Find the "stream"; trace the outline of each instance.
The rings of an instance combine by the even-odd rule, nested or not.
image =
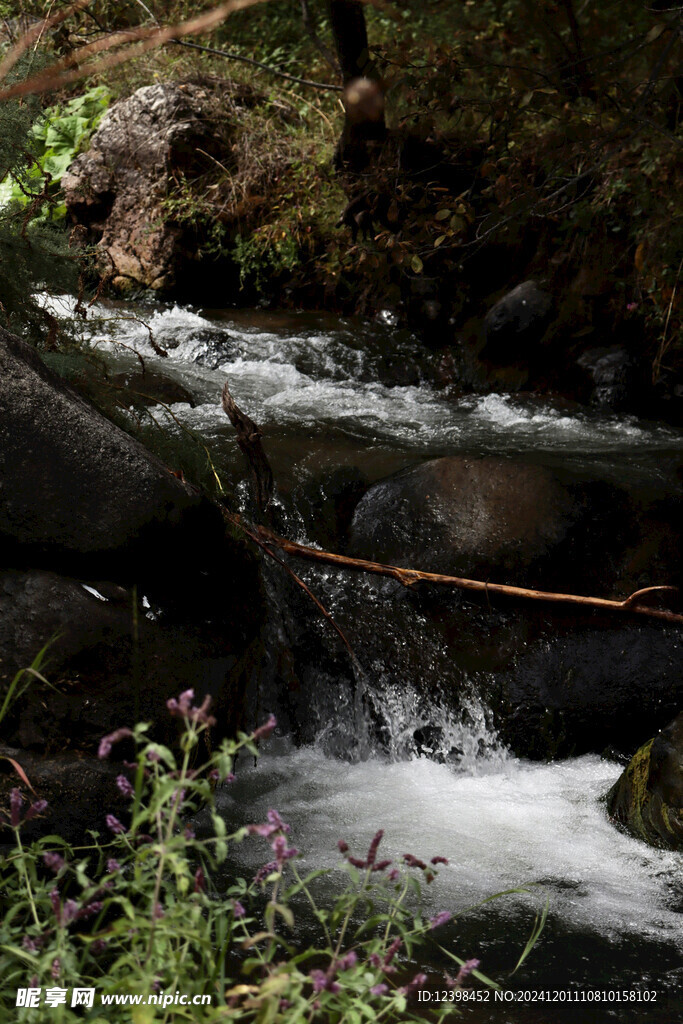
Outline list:
[[[273,709],[298,740],[272,739],[257,765],[239,764],[237,781],[219,794],[219,806],[231,825],[262,819],[272,806],[287,820],[307,866],[334,866],[341,837],[361,856],[378,827],[385,829],[384,856],[447,856],[449,863],[423,894],[429,911],[450,910],[458,917],[441,931],[439,940],[463,958],[478,957],[485,973],[515,990],[655,990],[653,1003],[463,1003],[465,1020],[506,1024],[621,1021],[670,1022],[683,1018],[683,884],[680,854],[653,849],[619,832],[608,821],[601,799],[623,770],[621,762],[589,753],[546,763],[514,757],[497,735],[480,681],[488,669],[469,651],[455,670],[444,631],[432,628],[430,603],[397,595],[397,584],[302,564],[295,567],[350,637],[359,664],[352,668],[327,624],[309,608],[303,639],[298,600],[286,598],[279,570],[268,570],[269,594],[280,610],[272,632],[288,636],[293,649],[314,645],[320,658],[306,661],[304,690],[286,706],[274,708],[267,684],[258,697],[264,713]],[[218,477],[249,514],[247,474],[219,396],[226,377],[237,404],[260,425],[277,484],[275,527],[293,540],[327,546],[333,535],[332,495],[353,491],[414,463],[450,453],[517,455],[625,486],[637,495],[681,494],[682,433],[671,428],[522,395],[455,396],[445,383],[441,358],[385,318],[362,324],[325,315],[122,305],[94,308],[82,329],[115,377],[140,380],[139,352],[149,373],[164,375],[192,399],[151,405],[155,431],[178,443],[193,442],[199,471]],[[519,972],[508,979],[546,897],[551,911],[541,941]],[[434,990],[448,962],[437,949],[418,965],[427,971]],[[256,871],[264,850],[244,843],[236,868]],[[476,906],[493,893],[519,886],[529,890]],[[462,694],[456,709],[447,701],[445,679]],[[74,301],[50,299],[53,311],[66,316]]]

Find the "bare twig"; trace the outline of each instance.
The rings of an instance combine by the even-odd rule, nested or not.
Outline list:
[[[255,423],[239,409],[231,395],[226,381],[222,393],[222,406],[237,433],[238,444],[248,461],[252,474],[257,505],[262,512],[266,510],[272,497],[273,489],[273,474],[261,443],[261,432]]]
[[[230,60],[257,67],[267,73],[278,77],[307,87],[325,91],[343,91],[343,86],[336,84],[324,83],[295,76],[248,57],[228,51],[184,40],[176,39],[172,41],[181,46],[188,47]]]
[[[126,62],[168,42],[190,35],[206,33],[215,28],[232,13],[255,5],[265,0],[228,0],[209,11],[176,25],[164,27],[156,25],[115,32],[77,49],[66,55],[49,69],[0,90],[0,101],[16,97],[57,89],[81,78],[98,74]],[[104,53],[109,55],[89,63],[88,59]],[[23,45],[25,36],[17,45]],[[122,48],[114,53],[108,52],[118,48]]]
[[[243,522],[240,516],[233,514],[223,507],[223,514],[228,521],[239,528],[252,540],[270,557],[286,570],[300,588],[307,594],[338,635],[344,644],[355,666],[362,671],[360,664],[345,634],[322,603],[299,576],[293,571],[289,565],[277,556],[263,539]]]
[[[281,537],[264,527],[254,528],[261,540],[268,544],[276,545],[287,554],[340,568],[393,578],[407,588],[422,582],[513,598],[552,603],[559,603],[592,608],[603,611],[624,612],[658,619],[669,622],[683,624],[683,615],[669,610],[651,607],[641,602],[648,596],[665,592],[676,592],[678,588],[667,586],[654,586],[638,590],[622,601],[589,596],[544,591],[410,569],[342,555],[305,546]],[[237,517],[228,514],[230,520],[241,526]]]
[[[316,31],[311,15],[308,0],[300,0],[302,13],[302,18],[304,26],[310,38],[327,62],[336,74],[340,74],[341,70],[338,62],[334,54],[320,38]]]

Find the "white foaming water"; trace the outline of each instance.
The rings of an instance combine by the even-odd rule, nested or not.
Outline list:
[[[388,334],[386,326],[340,326],[324,330],[299,327],[296,316],[271,331],[220,318],[210,319],[184,307],[139,312],[95,306],[81,328],[91,344],[132,365],[138,352],[150,368],[180,380],[195,396],[196,408],[180,402],[171,409],[182,424],[209,438],[228,429],[220,405],[220,389],[227,378],[236,401],[265,429],[301,430],[313,427],[362,441],[426,453],[477,449],[506,452],[543,451],[617,452],[626,448],[680,450],[683,445],[681,432],[623,417],[560,411],[548,403],[532,402],[502,394],[451,399],[426,379],[414,384],[380,383],[389,365],[399,367],[425,357],[419,343]],[[43,298],[55,315],[70,316],[74,305],[72,297]],[[377,336],[393,351],[393,363],[378,364]],[[168,352],[168,358],[160,358],[150,340],[150,330],[156,344]]]
[[[220,797],[225,814],[231,818],[242,804],[249,807],[250,821],[265,820],[266,811],[273,806],[292,827],[293,843],[303,852],[307,868],[337,864],[336,840],[343,837],[356,855],[363,856],[375,831],[384,828],[383,857],[399,857],[408,851],[426,861],[437,854],[449,858],[449,866],[439,868],[439,878],[423,892],[429,908],[457,913],[495,893],[518,886],[539,885],[531,904],[537,907],[548,895],[551,915],[566,924],[616,940],[629,934],[683,946],[680,916],[672,906],[672,889],[680,878],[681,856],[655,850],[618,832],[608,821],[601,798],[619,776],[620,767],[591,755],[556,764],[524,764],[511,757],[486,774],[472,774],[423,758],[396,763],[374,759],[352,765],[328,758],[317,748],[265,755],[256,768],[239,765],[238,781]],[[238,855],[250,871],[266,859],[267,846],[254,842],[241,845]],[[530,903],[530,896],[512,896],[496,902],[495,911],[504,915]]]
[[[251,820],[262,820],[273,806],[293,825],[295,842],[311,867],[337,863],[336,841],[343,836],[361,856],[378,828],[385,828],[384,855],[448,856],[450,863],[424,892],[434,909],[459,910],[503,889],[536,883],[549,894],[551,914],[571,928],[616,939],[627,935],[683,946],[676,900],[680,905],[680,855],[653,849],[620,833],[609,823],[601,798],[620,774],[620,766],[589,756],[549,765],[523,763],[505,754],[489,730],[482,709],[470,708],[469,720],[456,724],[444,718],[434,732],[434,708],[419,708],[419,698],[377,688],[394,760],[377,756],[352,764],[324,754],[325,735],[316,747],[267,753],[256,768],[240,762],[238,782],[218,795],[226,816],[238,821],[248,806]],[[543,402],[496,394],[449,400],[418,343],[378,326],[307,327],[296,315],[279,324],[251,325],[219,317],[211,319],[179,306],[151,311],[97,307],[82,326],[85,337],[122,368],[139,366],[132,349],[141,354],[149,368],[178,380],[193,394],[197,405],[174,404],[172,414],[207,440],[233,436],[219,403],[226,376],[238,404],[263,427],[270,444],[290,435],[305,456],[313,430],[323,433],[329,450],[342,452],[341,438],[351,438],[352,458],[371,445],[427,457],[448,452],[477,451],[613,454],[633,476],[635,451],[648,453],[648,475],[654,475],[652,453],[682,450],[682,432],[622,417],[568,412]],[[237,848],[249,868],[261,865],[269,850],[261,840]],[[410,756],[416,728],[425,732],[419,747],[440,761]],[[75,301],[47,299],[55,315],[71,315]],[[515,913],[523,896],[496,903],[496,913]],[[410,380],[393,373],[404,364],[419,367]],[[169,357],[161,359],[151,344],[148,327]],[[333,586],[324,595],[334,612],[335,591]],[[169,432],[178,429],[169,416]]]

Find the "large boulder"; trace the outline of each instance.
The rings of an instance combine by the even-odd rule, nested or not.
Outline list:
[[[364,558],[434,572],[465,576],[477,576],[497,582],[515,582],[529,577],[529,569],[545,560],[567,537],[581,510],[574,494],[546,467],[493,457],[481,458],[453,456],[433,460],[403,471],[372,486],[358,504],[351,527],[350,546],[353,554]]]
[[[223,101],[233,113],[254,94],[243,89],[241,93],[229,83],[217,81],[200,84],[161,83],[140,88],[131,96],[115,104],[103,117],[87,151],[76,159],[62,180],[67,207],[73,220],[87,229],[90,238],[106,253],[103,269],[121,290],[142,286],[160,292],[173,291],[196,256],[196,241],[163,204],[179,179],[191,180],[214,165],[212,158],[229,169],[235,165],[230,143],[231,125]]]
[[[4,565],[30,564],[63,569],[89,575],[142,578],[153,571],[168,576],[173,570],[173,560],[194,561],[211,558],[211,549],[221,543],[223,530],[220,512],[194,488],[178,478],[131,437],[113,425],[44,365],[34,348],[0,328],[0,556]]]
[[[607,807],[612,818],[637,837],[653,845],[683,850],[683,712],[670,724],[638,750],[625,770],[607,795]]]

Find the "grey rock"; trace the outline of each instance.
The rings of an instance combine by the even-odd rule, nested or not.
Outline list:
[[[506,362],[514,362],[521,358],[542,339],[550,320],[553,307],[553,298],[532,279],[520,284],[498,301],[487,313],[484,321],[485,343],[484,355],[489,358]]]
[[[113,274],[113,284],[123,290],[140,285],[162,293],[173,290],[185,264],[195,254],[186,252],[189,242],[185,232],[162,205],[178,174],[190,180],[211,165],[211,155],[229,170],[234,162],[229,143],[230,123],[224,111],[222,117],[215,114],[215,97],[233,93],[233,108],[240,98],[229,83],[196,84],[168,82],[144,87],[117,103],[103,117],[87,152],[77,157],[62,181],[67,207],[74,221],[85,227],[107,255],[103,270]]]
[[[5,331],[0,329],[0,552],[8,565],[21,547],[21,562],[49,568],[69,562],[70,570],[87,560],[89,576],[106,575],[104,565],[115,567],[117,578],[132,570],[137,578],[161,560],[169,561],[179,548],[189,554],[222,536],[221,515],[196,489],[178,479],[135,440],[109,422],[44,365],[34,348]]]
[[[351,548],[353,555],[423,570],[467,576],[482,574],[486,578],[504,583],[510,575],[517,580],[521,573],[563,541],[577,516],[576,500],[548,468],[491,457],[482,459],[453,456],[434,460],[399,473],[372,486],[358,504],[351,527]]]

